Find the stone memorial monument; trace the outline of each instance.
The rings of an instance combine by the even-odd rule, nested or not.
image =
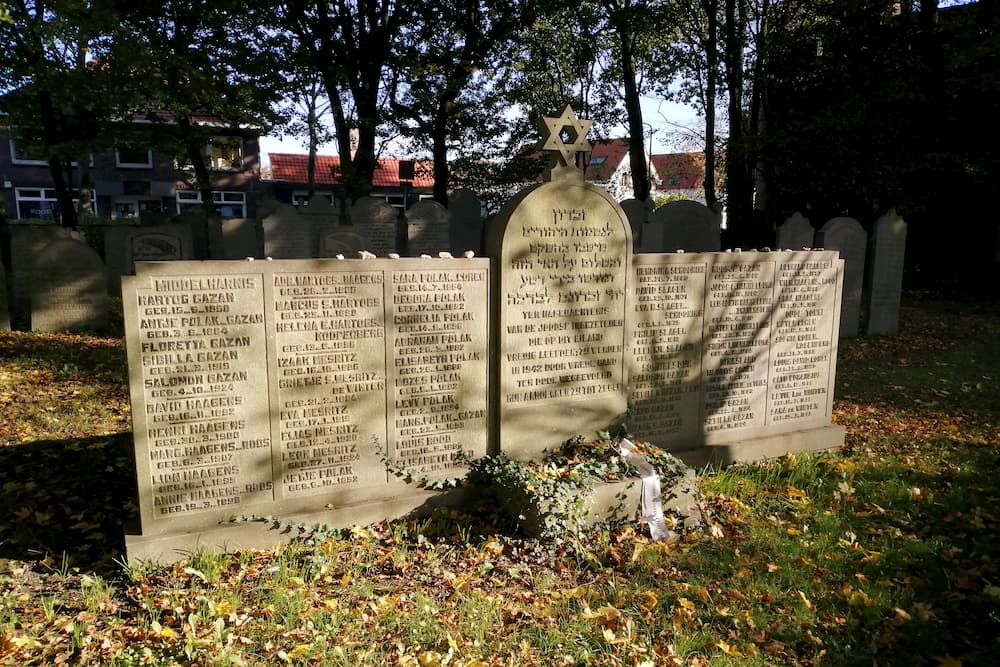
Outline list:
[[[843,444],[844,430],[831,424],[843,263],[834,252],[798,252],[639,254],[634,259],[635,276],[630,314],[629,425],[634,434],[672,451],[690,463],[758,459],[795,451],[831,448]]]
[[[116,225],[106,226],[104,234],[104,254],[108,272],[108,284],[112,295],[120,294],[120,279],[122,275],[133,275],[135,263],[145,261],[173,261],[194,259],[193,241],[190,226],[182,224],[166,224],[154,226]]]
[[[240,218],[214,218],[209,220],[208,231],[209,235],[210,257],[214,259],[244,259],[248,257],[261,258],[265,256],[263,250],[263,232],[260,221],[254,219]]]
[[[383,199],[372,197],[362,197],[353,204],[350,211],[350,217],[356,232],[362,235],[368,242],[367,250],[379,256],[384,256],[398,251],[397,234],[398,212]]]
[[[864,305],[864,326],[867,334],[893,334],[898,331],[907,229],[907,223],[893,209],[877,220],[874,226],[870,245],[869,266],[866,276],[863,301]]]
[[[490,227],[487,246],[495,282],[492,306],[494,334],[493,451],[502,451],[516,458],[538,459],[546,447],[552,447],[577,434],[593,434],[612,425],[626,410],[624,366],[625,318],[632,243],[630,223],[618,203],[604,190],[585,182],[581,171],[574,166],[576,153],[591,150],[586,135],[592,121],[578,119],[568,105],[559,118],[544,118],[541,150],[554,152],[558,160],[546,183],[524,189],[504,206]]]
[[[478,255],[482,255],[483,235],[482,204],[478,197],[471,191],[467,189],[459,189],[452,193],[449,199],[448,211],[449,217],[449,249],[456,257],[469,249]]]
[[[642,240],[642,236],[649,218],[651,205],[635,199],[626,199],[619,203],[628,218],[632,232],[633,244],[633,250],[637,251],[641,246]]]
[[[72,233],[69,229],[56,224],[14,224],[8,226],[10,234],[10,264],[12,300],[9,305],[12,314],[25,319],[29,317],[31,302],[31,290],[35,280],[34,268],[36,259],[48,245],[57,240],[73,238]]]
[[[261,222],[264,242],[264,256],[276,259],[307,259],[315,256],[315,237],[313,223],[308,217],[301,216],[295,208],[288,204],[280,203],[263,218]]]
[[[275,541],[266,524],[224,522],[232,515],[280,515],[291,520],[350,525],[398,515],[426,502],[432,494],[415,490],[389,475],[384,459],[430,479],[463,475],[465,461],[487,453],[488,308],[488,259],[354,260],[139,264],[137,276],[122,280],[142,534],[126,536],[129,557],[169,558],[198,544],[266,545]]]
[[[862,294],[866,259],[867,235],[864,229],[857,220],[847,217],[837,217],[828,221],[816,234],[816,247],[837,250],[844,261],[844,269],[842,309],[840,321],[840,337],[852,337],[858,335],[860,323]]]
[[[670,201],[650,213],[648,224],[643,227],[642,252],[674,252],[681,250],[688,252],[718,252],[721,246],[721,222],[719,214],[702,204],[689,200]]]
[[[798,250],[814,247],[815,231],[809,220],[800,213],[796,212],[779,226],[776,231],[776,249],[783,250]]]
[[[430,200],[422,200],[411,206],[406,212],[408,240],[408,255],[417,256],[424,254],[435,256],[439,253],[450,249],[449,228],[449,211],[436,201]]]
[[[35,332],[92,332],[106,329],[108,322],[108,293],[106,269],[98,254],[84,242],[76,238],[64,238],[51,242],[35,259],[30,295],[31,307],[30,327]]]

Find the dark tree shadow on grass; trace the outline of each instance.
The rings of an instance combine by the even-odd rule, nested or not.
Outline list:
[[[54,567],[71,567],[86,571],[107,572],[117,568],[114,561],[124,555],[124,527],[138,518],[137,494],[131,432],[111,435],[61,440],[42,440],[0,448],[0,558],[28,561],[44,561]]]

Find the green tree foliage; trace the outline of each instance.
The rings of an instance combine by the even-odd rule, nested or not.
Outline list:
[[[494,126],[492,119],[502,114],[496,87],[498,75],[508,63],[507,54],[513,51],[513,42],[524,26],[532,24],[539,4],[536,0],[448,0],[444,2],[422,3],[416,10],[396,41],[390,96],[392,108],[403,134],[415,140],[416,145],[430,146],[433,159],[435,199],[446,205],[450,186],[449,151],[482,142],[492,143],[487,135]]]
[[[151,126],[141,129],[145,136],[152,128],[154,144],[183,156],[194,170],[196,185],[207,213],[215,212],[211,194],[211,183],[205,148],[219,132],[219,122],[227,127],[252,126],[262,129],[268,120],[274,120],[273,107],[281,93],[270,49],[275,38],[264,27],[254,6],[233,0],[166,0],[160,3],[131,7],[123,16],[108,64],[122,85],[122,118],[150,111]]]
[[[112,80],[102,68],[92,66],[93,59],[108,51],[108,36],[116,21],[116,3],[109,1],[53,0],[49,2],[21,1],[7,4],[0,25],[0,42],[6,46],[0,53],[0,110],[7,115],[5,120],[19,147],[48,161],[57,197],[60,221],[65,226],[76,227],[78,219],[73,199],[77,194],[85,207],[89,201],[88,154],[107,137],[106,123],[111,111]],[[78,171],[79,181],[74,185],[74,175]]]

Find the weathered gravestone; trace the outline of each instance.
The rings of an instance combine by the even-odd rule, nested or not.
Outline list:
[[[844,263],[842,310],[840,324],[840,337],[856,336],[859,332],[866,253],[867,235],[863,228],[856,219],[845,217],[838,217],[828,221],[816,234],[816,245],[821,248],[837,250]]]
[[[633,260],[635,271],[629,326],[631,337],[629,377],[630,428],[636,435],[682,455],[690,463],[759,459],[796,451],[826,449],[843,444],[844,428],[831,425],[843,261],[833,252],[796,252],[637,255]]]
[[[64,238],[51,243],[36,257],[30,294],[31,308],[31,330],[41,332],[76,332],[99,331],[105,329],[108,323],[108,293],[106,269],[98,254],[84,242],[74,238]]]
[[[582,173],[573,166],[575,153],[591,148],[585,136],[591,122],[577,119],[568,106],[560,118],[546,118],[542,149],[557,151],[559,162],[547,183],[525,189],[503,207],[490,228],[488,246],[495,284],[492,307],[495,346],[492,406],[495,414],[492,449],[520,459],[539,459],[542,451],[580,433],[588,437],[618,421],[626,410],[624,363],[626,299],[631,255],[631,230],[625,213],[606,191],[584,182]],[[561,134],[570,135],[572,143],[565,143]]]
[[[7,277],[5,268],[2,261],[0,261],[0,331],[8,331],[11,329],[8,302]]]
[[[11,260],[12,301],[10,307],[12,315],[26,319],[30,316],[31,290],[35,280],[34,272],[36,259],[43,250],[54,241],[73,237],[70,229],[54,224],[18,224],[7,226],[10,232]]]
[[[368,242],[367,250],[379,256],[383,256],[392,253],[398,252],[397,235],[398,212],[383,199],[371,197],[362,197],[353,204],[350,211],[351,220],[356,229]]]
[[[449,217],[449,249],[456,257],[469,249],[478,255],[482,254],[483,236],[482,204],[478,197],[471,191],[467,189],[459,189],[452,193],[449,199],[448,211]]]
[[[167,559],[196,546],[262,547],[280,540],[268,523],[227,523],[231,515],[271,515],[292,521],[347,526],[402,515],[433,497],[391,477],[382,458],[430,479],[464,474],[464,457],[482,457],[487,449],[488,259],[378,260],[175,263],[140,265],[137,276],[122,280],[142,534],[126,536],[129,557]]]
[[[671,201],[655,210],[649,216],[649,222],[644,226],[641,248],[642,252],[673,252],[680,250],[687,252],[716,252],[720,250],[721,240],[720,216],[711,209],[697,202],[688,200]]]
[[[368,243],[361,235],[349,230],[353,230],[353,227],[338,227],[332,228],[325,228],[319,231],[319,257],[329,258],[341,255],[345,258],[358,258],[358,252],[366,249]]]
[[[298,208],[299,213],[313,220],[315,225],[319,227],[326,226],[331,226],[339,224],[340,218],[339,211],[334,207],[326,196],[320,195],[314,195],[309,199],[308,205]]]
[[[412,256],[418,256],[422,254],[435,255],[450,248],[449,229],[449,212],[438,202],[431,200],[422,200],[411,206],[406,212],[408,239],[408,254]]]
[[[189,231],[192,247],[192,258],[202,260],[210,257],[210,222],[216,216],[208,216],[202,208],[192,208],[173,218],[172,225],[186,227]]]
[[[263,232],[260,221],[254,219],[238,218],[214,218],[208,221],[210,255],[211,259],[244,259],[249,257],[258,258],[264,257],[263,246]]]
[[[316,253],[315,238],[313,222],[307,217],[303,216],[291,205],[280,203],[263,218],[261,223],[264,241],[264,256],[276,259],[305,259],[314,257]]]
[[[864,321],[865,331],[870,334],[892,334],[898,331],[907,229],[907,224],[893,209],[877,220],[873,229],[869,259],[869,267],[866,273],[864,298]]]
[[[183,224],[167,224],[155,226],[111,225],[106,227],[104,233],[104,249],[110,293],[116,296],[120,291],[120,276],[134,274],[135,263],[145,261],[167,261],[188,260],[194,258],[191,228]]]
[[[815,231],[809,220],[800,213],[796,212],[779,226],[776,231],[776,248],[780,250],[797,250],[814,247]]]
[[[649,206],[645,203],[635,199],[625,199],[620,204],[628,219],[632,233],[633,243],[633,250],[637,250],[641,247],[642,239],[650,213]]]

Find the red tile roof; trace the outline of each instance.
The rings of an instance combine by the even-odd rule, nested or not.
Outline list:
[[[622,160],[628,156],[629,142],[625,139],[611,139],[592,142],[593,150],[589,155],[587,168],[585,172],[585,179],[589,181],[607,181],[619,166]]]
[[[308,182],[307,171],[309,155],[301,154],[269,153],[273,180],[304,184]],[[400,188],[398,173],[400,160],[393,158],[379,158],[379,168],[374,172],[373,186],[383,188]],[[320,185],[338,185],[341,181],[333,175],[335,170],[339,172],[340,162],[339,156],[317,155],[315,167],[315,182]],[[434,183],[430,164],[426,162],[417,162],[412,186],[418,188],[432,188]]]
[[[702,187],[704,179],[704,153],[696,152],[692,153],[682,153],[653,155],[650,159],[661,181],[658,190],[681,189],[692,189]]]

